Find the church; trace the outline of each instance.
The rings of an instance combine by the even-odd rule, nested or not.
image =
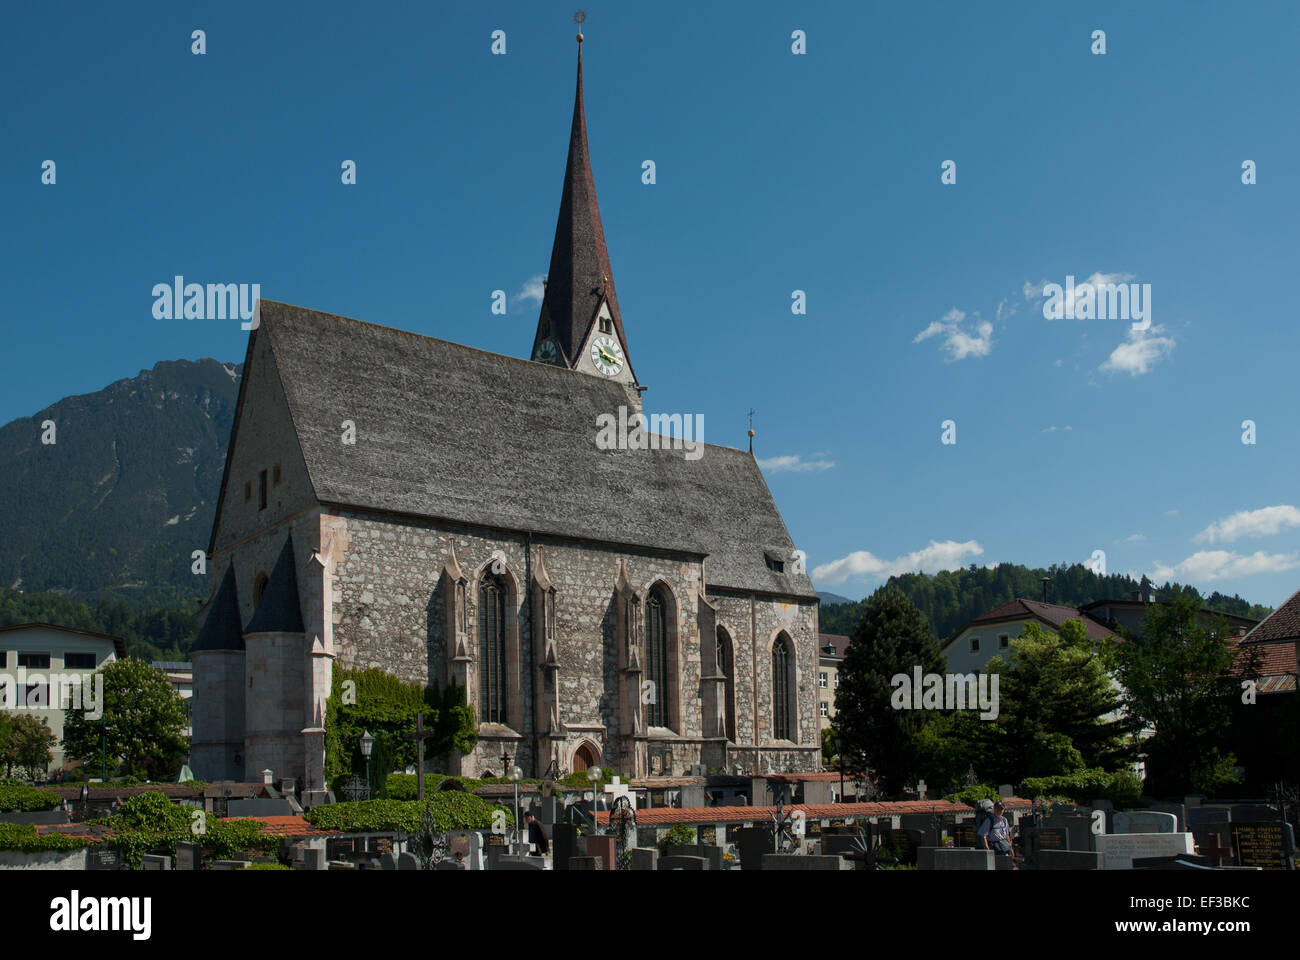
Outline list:
[[[639,415],[644,389],[633,366],[636,322],[625,328],[600,217],[588,147],[579,34],[576,96],[559,214],[537,330],[527,359],[500,354],[265,299],[250,336],[208,554],[213,586],[194,651],[192,767],[201,780],[294,778],[307,796],[324,795],[324,721],[333,668],[379,668],[408,682],[462,685],[475,712],[480,740],[472,753],[445,758],[449,771],[469,776],[500,775],[503,751],[530,777],[559,776],[597,764],[639,777],[704,772],[750,774],[820,770],[820,725],[817,713],[818,599],[752,453],[710,443],[687,452],[666,439],[645,449],[597,443],[598,424],[626,410]]]

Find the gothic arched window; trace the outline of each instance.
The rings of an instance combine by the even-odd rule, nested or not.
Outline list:
[[[725,630],[718,626],[716,633],[716,663],[718,673],[726,678],[724,688],[724,733],[728,740],[735,740],[734,693],[734,675],[730,640]]]
[[[507,720],[506,652],[507,648],[506,602],[508,593],[506,586],[499,578],[488,577],[480,585],[478,610],[481,678],[479,693],[480,721],[505,724]]]
[[[773,737],[779,740],[792,740],[792,704],[791,691],[793,684],[794,665],[788,639],[783,632],[773,643],[772,654]]]
[[[653,695],[647,706],[646,725],[654,727],[667,727],[671,716],[670,699],[668,616],[668,605],[657,586],[649,595],[646,602],[646,677],[653,685],[651,689]]]

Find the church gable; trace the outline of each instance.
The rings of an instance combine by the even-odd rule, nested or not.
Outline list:
[[[315,494],[303,458],[269,334],[264,325],[251,333],[213,529],[209,555],[215,554],[316,503]]]

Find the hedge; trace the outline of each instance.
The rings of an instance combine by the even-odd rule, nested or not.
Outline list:
[[[50,833],[38,835],[33,825],[0,823],[0,850],[9,850],[28,853],[73,851],[94,845],[97,842],[86,838],[72,837],[57,833]]]
[[[418,832],[423,826],[424,804],[380,798],[376,800],[327,804],[314,807],[304,816],[313,827],[340,832]],[[476,795],[454,791],[426,794],[426,801],[431,807],[435,829],[441,832],[457,829],[489,829],[504,818],[505,825],[514,824],[510,810],[489,803]]]
[[[42,811],[54,809],[62,803],[62,796],[51,791],[38,789],[14,780],[0,780],[0,812],[17,811],[21,812]]]
[[[1095,799],[1109,799],[1115,806],[1132,805],[1140,799],[1142,792],[1142,781],[1131,771],[1109,773],[1099,768],[1092,768],[1072,774],[1026,779],[1021,784],[1022,792],[1029,797],[1052,796],[1063,796],[1077,803],[1088,803]]]

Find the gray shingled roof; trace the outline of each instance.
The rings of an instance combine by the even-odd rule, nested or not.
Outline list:
[[[297,633],[305,632],[299,599],[292,537],[290,533],[285,542],[269,577],[256,610],[245,630],[247,634],[276,632]]]
[[[817,596],[806,574],[768,570],[764,549],[793,553],[793,545],[755,460],[749,453],[706,443],[702,457],[687,461],[683,451],[600,450],[595,446],[598,413],[616,413],[628,397],[621,385],[579,372],[487,352],[406,332],[263,299],[257,336],[269,336],[316,497],[323,503],[396,512],[508,529],[705,555],[708,585],[811,598]],[[356,445],[341,443],[342,421],[356,422]]]
[[[207,615],[195,641],[192,651],[227,650],[241,651],[245,649],[242,624],[239,609],[233,564],[228,566],[217,592],[208,609]]]

